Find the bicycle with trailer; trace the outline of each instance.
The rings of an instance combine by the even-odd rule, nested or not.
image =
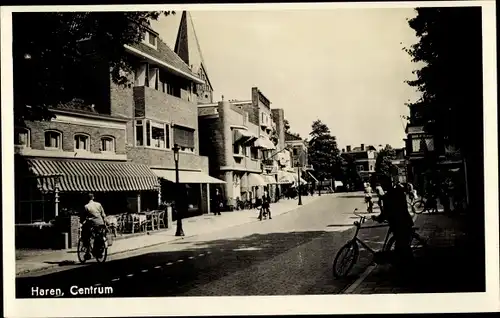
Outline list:
[[[377,255],[387,255],[393,251],[395,246],[395,238],[389,230],[387,231],[382,248],[378,251],[376,251],[358,237],[359,231],[362,229],[388,227],[388,223],[362,227],[361,225],[366,222],[367,217],[356,213],[357,209],[352,213],[360,219],[354,222],[355,228],[355,232],[353,236],[337,253],[333,263],[333,276],[336,278],[342,278],[347,276],[358,260],[360,245],[373,255],[372,264],[382,264],[387,262],[386,257],[377,257]],[[412,231],[412,240],[411,244],[412,250],[415,250],[427,246],[426,240],[421,237],[417,232],[418,228],[413,226]]]

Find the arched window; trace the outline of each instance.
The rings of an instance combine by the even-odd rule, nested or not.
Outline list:
[[[62,145],[62,135],[60,132],[51,130],[50,131],[46,131],[44,135],[45,139],[45,148],[48,149],[61,149]]]
[[[76,150],[80,150],[89,151],[90,149],[90,138],[88,135],[84,134],[75,134],[74,139],[74,149]]]
[[[26,128],[16,127],[15,129],[15,133],[14,138],[15,136],[14,144],[20,146],[27,147],[31,147],[30,132],[30,130]]]
[[[109,136],[106,136],[101,138],[101,152],[115,152],[115,140],[113,137]]]

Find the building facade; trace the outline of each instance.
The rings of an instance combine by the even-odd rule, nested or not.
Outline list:
[[[345,149],[342,149],[342,155],[348,155],[355,159],[356,168],[361,177],[364,182],[369,182],[371,177],[375,172],[375,166],[377,154],[377,151],[375,147],[370,145],[370,146],[365,147],[365,144],[361,144],[360,147],[351,148],[351,145],[347,145]]]

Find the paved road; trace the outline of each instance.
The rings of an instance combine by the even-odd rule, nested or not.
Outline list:
[[[98,295],[112,297],[164,296],[210,296],[255,295],[333,294],[342,292],[367,267],[369,257],[362,257],[358,265],[354,268],[352,276],[342,280],[335,280],[332,276],[332,261],[337,251],[353,233],[352,225],[354,208],[362,208],[362,197],[350,194],[336,194],[323,197],[292,212],[260,222],[247,224],[220,231],[112,257],[106,264],[92,264],[53,269],[31,276],[16,278],[16,293],[18,298],[31,297],[34,289],[42,290],[59,288],[64,294],[60,297],[87,297],[92,295],[73,295],[70,290],[77,291],[77,287],[98,287],[93,289],[95,293],[107,291],[102,287],[112,287],[113,293]],[[386,232],[372,230],[363,235],[370,244],[380,244]]]

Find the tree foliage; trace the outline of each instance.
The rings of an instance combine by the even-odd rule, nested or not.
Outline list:
[[[350,184],[351,189],[356,189],[361,187],[362,182],[362,178],[360,174],[357,170],[356,160],[351,154],[347,153],[342,153],[341,158],[341,165],[344,185]]]
[[[308,143],[309,145],[308,149],[309,163],[312,164],[317,174],[320,179],[327,178],[340,178],[342,175],[342,164],[340,156],[340,152],[337,145],[336,137],[330,134],[330,130],[327,125],[321,122],[321,120],[317,120],[312,123],[311,139]]]
[[[26,120],[47,120],[53,117],[47,107],[70,101],[74,98],[72,91],[72,79],[77,71],[85,71],[85,68],[103,62],[109,65],[113,82],[120,85],[128,85],[128,79],[124,74],[131,71],[131,64],[125,51],[124,44],[130,45],[141,41],[143,35],[152,20],[158,19],[161,14],[168,15],[174,13],[169,11],[165,12],[156,11],[152,12],[59,12],[15,13],[13,17],[13,61],[14,83],[14,113],[17,124]]]
[[[481,7],[449,7],[447,8],[416,8],[417,15],[408,21],[409,25],[419,38],[419,42],[409,47],[404,49],[412,58],[412,62],[421,62],[425,66],[413,72],[416,76],[415,80],[406,81],[409,85],[416,88],[421,94],[421,99],[408,105],[414,109],[414,118],[419,117],[429,132],[455,146],[459,148],[467,147],[466,139],[468,131],[467,127],[470,122],[470,116],[473,109],[482,107],[482,52]]]
[[[396,152],[390,145],[386,145],[383,149],[380,149],[377,155],[375,166],[375,173],[373,176],[372,183],[380,182],[378,183],[386,183],[393,177],[398,175],[398,169],[392,162],[396,157]]]

